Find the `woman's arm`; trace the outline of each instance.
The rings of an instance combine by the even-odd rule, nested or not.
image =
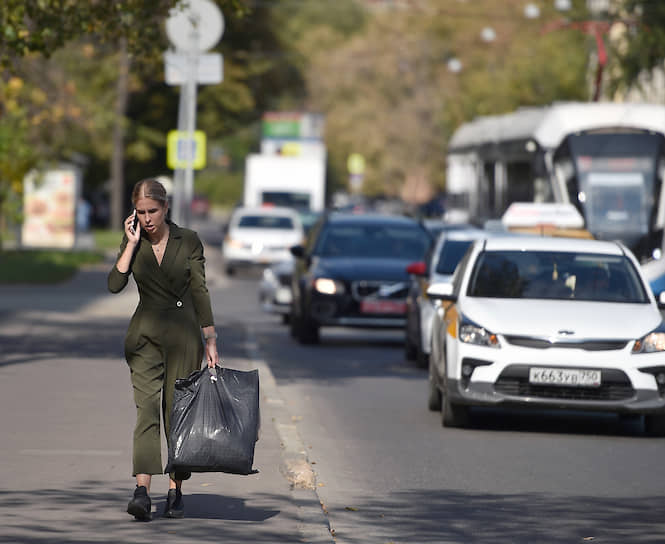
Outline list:
[[[138,244],[129,241],[120,255],[115,265],[118,271],[122,274],[126,274],[129,272],[134,252]]]
[[[205,274],[205,261],[202,242],[197,237],[194,242],[194,246],[189,258],[190,274],[190,287],[200,327],[203,329],[207,327],[213,327],[214,333],[214,322],[210,298],[206,283]]]
[[[205,345],[206,359],[209,367],[213,367],[219,363],[219,355],[217,350],[217,346],[216,342],[217,336],[214,325],[201,328],[205,341]]]
[[[210,298],[205,279],[205,260],[203,246],[197,235],[195,242],[194,247],[189,259],[191,278],[190,286],[195,308],[203,336],[205,340],[205,350],[208,367],[213,367],[219,363],[219,355],[217,349],[217,335],[215,329]]]
[[[116,293],[122,290],[127,284],[132,261],[136,248],[140,239],[140,226],[137,222],[136,230],[132,227],[136,211],[132,214],[126,218],[124,223],[125,229],[123,239],[121,243],[119,255],[115,264],[108,276],[108,288],[112,293]]]

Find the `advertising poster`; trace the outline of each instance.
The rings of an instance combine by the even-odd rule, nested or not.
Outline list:
[[[75,217],[77,197],[78,171],[74,168],[63,167],[38,173],[34,172],[28,175],[24,182],[24,218],[22,232],[22,243],[23,247],[63,248],[70,249],[74,247],[76,230],[75,225]]]

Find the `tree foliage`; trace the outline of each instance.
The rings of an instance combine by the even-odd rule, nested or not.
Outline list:
[[[199,88],[197,126],[206,132],[210,148],[225,159],[196,175],[208,192],[225,199],[238,188],[244,156],[259,145],[261,113],[278,109],[316,111],[326,115],[326,142],[333,185],[347,187],[346,159],[351,152],[361,153],[366,158],[365,193],[411,196],[421,200],[445,183],[445,146],[454,128],[476,115],[508,111],[522,105],[536,105],[558,100],[585,98],[589,37],[567,29],[543,34],[543,27],[560,15],[544,8],[538,21],[523,18],[523,0],[444,2],[436,0],[413,0],[408,9],[372,8],[373,3],[356,0],[247,1],[217,0],[226,18],[225,35],[215,50],[224,55],[224,82]],[[166,168],[165,134],[176,126],[179,89],[164,84],[162,53],[168,46],[163,32],[164,20],[176,0],[126,0],[78,2],[71,0],[6,0],[0,7],[0,56],[7,67],[0,78],[0,185],[21,178],[20,172],[39,159],[85,154],[88,158],[86,183],[101,183],[107,179],[118,69],[117,40],[125,38],[132,56],[129,103],[124,121],[126,132],[125,172],[128,180],[169,172]],[[497,36],[491,43],[480,39],[483,28],[491,26]],[[461,60],[462,70],[456,74],[447,68],[452,58]],[[15,141],[4,141],[3,134],[15,134]],[[11,157],[22,159],[10,165]]]
[[[0,5],[0,59],[6,63],[30,53],[35,52],[48,56],[70,41],[85,36],[96,36],[101,42],[116,44],[121,37],[126,38],[129,51],[136,56],[149,56],[162,51],[164,46],[163,23],[170,10],[187,0],[91,0],[87,1],[73,0],[4,0]],[[221,0],[220,5],[234,14],[245,9],[242,0]]]
[[[127,156],[130,164],[144,164],[156,158],[158,148],[163,148],[163,133],[146,123],[115,119],[113,106],[116,100],[117,58],[120,40],[124,41],[133,60],[132,92],[143,95],[152,87],[149,82],[151,74],[161,82],[161,54],[168,46],[164,30],[164,21],[172,8],[185,4],[188,0],[115,0],[111,2],[96,0],[82,2],[74,0],[4,0],[0,5],[0,61],[3,67],[0,77],[0,207],[0,219],[5,199],[13,192],[19,191],[24,174],[40,162],[85,155],[93,169],[109,158],[111,125],[119,121],[130,126]],[[247,10],[242,0],[217,0],[228,16],[238,16]],[[164,106],[174,94],[163,87],[159,94],[168,98],[162,101],[153,94],[151,98]]]
[[[639,87],[643,82],[648,82],[654,69],[662,69],[665,58],[665,3],[657,0],[625,0],[617,3],[609,18],[614,22],[615,35],[620,36],[614,40],[613,55],[613,70],[610,85],[611,92],[624,91],[633,86]]]
[[[0,23],[2,27],[2,41],[0,47],[0,52],[3,61],[8,62],[15,56],[22,56],[32,52],[38,52],[48,56],[71,40],[87,35],[96,35],[100,40],[115,43],[120,36],[126,37],[132,50],[139,53],[151,50],[160,42],[160,23],[174,4],[169,0],[115,0],[111,2],[98,1],[82,2],[74,0],[5,0],[0,7]]]
[[[368,164],[363,190],[370,194],[387,194],[422,200],[445,183],[445,148],[452,131],[462,122],[477,115],[505,112],[520,106],[544,104],[557,100],[586,98],[587,47],[584,36],[568,32],[543,34],[544,25],[558,15],[544,9],[540,20],[530,22],[522,15],[523,1],[508,0],[499,4],[490,0],[441,4],[434,0],[411,3],[413,9],[401,11],[378,11],[371,13],[362,29],[350,36],[334,31],[324,25],[310,25],[298,38],[296,48],[305,60],[310,107],[325,112],[327,121],[326,137],[332,166],[341,184],[346,182],[346,159],[351,152],[362,153]],[[462,70],[455,74],[448,69],[448,62],[454,58],[461,61]],[[482,32],[487,26],[493,28],[495,40],[483,42]]]

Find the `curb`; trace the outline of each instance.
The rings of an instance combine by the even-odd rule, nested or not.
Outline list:
[[[322,507],[322,501],[317,492],[316,476],[309,462],[305,448],[291,414],[287,410],[285,402],[280,393],[273,374],[260,352],[254,331],[250,324],[246,330],[246,349],[251,359],[259,370],[260,380],[260,387],[264,401],[271,406],[272,420],[283,449],[280,471],[290,484],[293,498],[296,502],[301,523],[300,530],[305,542],[312,544],[334,544],[330,523]]]

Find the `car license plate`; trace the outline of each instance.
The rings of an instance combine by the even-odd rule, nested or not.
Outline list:
[[[601,384],[601,370],[577,369],[547,368],[534,368],[529,369],[529,381],[533,384],[581,387],[599,387]]]
[[[362,313],[381,314],[404,314],[406,311],[406,303],[402,301],[380,300],[363,300],[360,304],[360,310]]]

